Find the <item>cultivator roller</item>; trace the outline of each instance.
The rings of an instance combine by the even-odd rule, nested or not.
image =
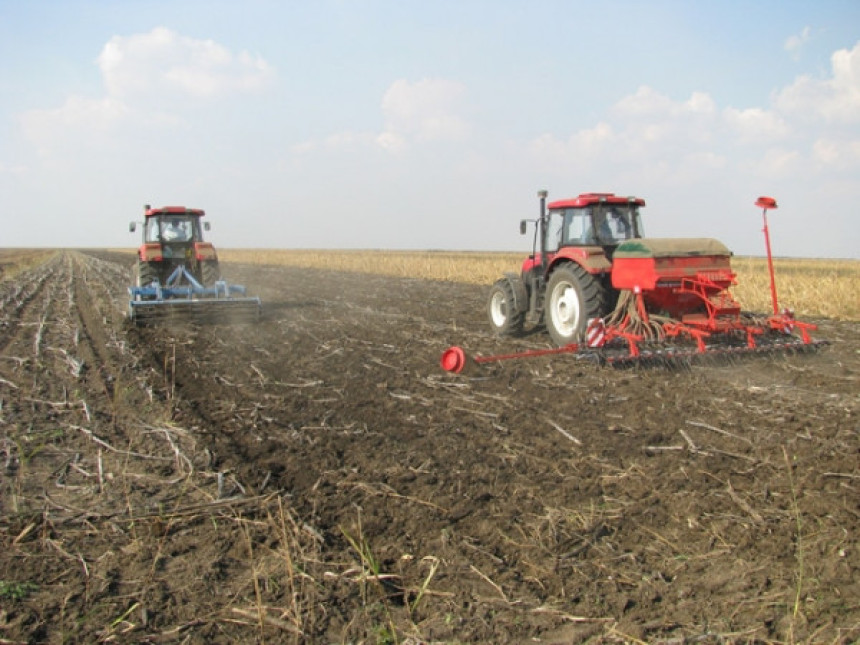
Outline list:
[[[211,322],[253,322],[259,318],[262,303],[258,297],[248,297],[244,286],[227,284],[224,280],[217,281],[210,287],[205,287],[183,266],[177,266],[164,285],[157,280],[145,286],[129,287],[129,319],[138,326],[156,322],[177,321]]]

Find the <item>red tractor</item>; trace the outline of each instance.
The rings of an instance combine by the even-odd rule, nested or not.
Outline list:
[[[492,286],[487,309],[491,326],[498,335],[519,335],[527,322],[534,324],[543,322],[556,345],[562,346],[583,338],[588,319],[606,316],[615,306],[618,294],[612,285],[612,259],[619,244],[628,240],[642,238],[643,233],[639,209],[646,204],[643,199],[632,197],[622,197],[609,193],[587,193],[575,198],[546,203],[547,191],[540,191],[538,195],[540,199],[540,215],[536,222],[533,253],[523,262],[521,275],[509,273]],[[521,234],[526,233],[528,221],[524,219],[520,225]]]
[[[164,285],[178,267],[182,267],[200,283],[205,286],[211,286],[220,279],[219,263],[216,252],[212,244],[204,241],[203,232],[210,229],[209,223],[201,221],[205,210],[174,206],[155,208],[145,205],[144,210],[143,239],[138,251],[138,260],[136,268],[136,286],[144,287],[156,281]],[[136,222],[131,222],[129,227],[130,233],[136,231]]]
[[[234,322],[256,320],[260,317],[261,303],[258,297],[247,297],[244,285],[231,285],[221,279],[218,260],[214,247],[203,239],[203,231],[210,228],[208,222],[202,223],[203,210],[176,206],[152,208],[148,205],[144,206],[143,241],[138,250],[138,258],[135,269],[135,286],[129,287],[129,318],[136,324],[167,320],[227,321]],[[130,222],[129,231],[136,231],[136,222]]]
[[[492,286],[487,306],[490,325],[497,335],[518,335],[526,324],[544,324],[557,347],[602,348],[615,341],[625,346],[627,357],[638,358],[640,342],[656,346],[667,340],[692,343],[698,353],[720,349],[758,349],[795,344],[812,344],[807,332],[816,326],[796,321],[790,311],[777,312],[775,298],[772,317],[745,314],[728,289],[737,282],[730,266],[731,252],[719,241],[708,238],[684,239],[644,238],[640,214],[644,199],[606,193],[587,193],[546,204],[547,192],[541,190],[533,253],[523,262],[521,274],[508,273]],[[775,209],[775,200],[762,197],[756,205]],[[526,232],[528,220],[521,221],[521,234]],[[799,328],[802,340],[789,335]]]

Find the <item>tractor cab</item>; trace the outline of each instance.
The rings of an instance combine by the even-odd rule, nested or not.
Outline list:
[[[199,216],[182,214],[159,214],[147,218],[144,227],[144,237],[147,242],[177,243],[202,242],[203,238]],[[208,221],[202,228],[208,230]]]
[[[209,222],[201,223],[201,218],[204,214],[204,210],[196,209],[188,209],[184,207],[174,207],[152,208],[147,205],[145,209],[145,220],[143,224],[143,243],[174,244],[182,244],[199,243],[204,241],[203,232],[210,230]],[[129,228],[130,232],[134,232],[136,228],[136,222],[131,222]]]
[[[624,241],[643,236],[639,207],[644,205],[644,200],[634,198],[618,197],[610,193],[587,193],[573,199],[561,200],[548,204],[548,211],[546,217],[546,252],[553,253],[566,246],[583,247],[591,246],[602,247],[605,251],[609,251]]]
[[[555,201],[547,204],[545,192],[541,190],[541,215],[536,221],[533,253],[522,264],[523,278],[527,280],[547,278],[557,264],[572,261],[582,266],[590,273],[608,276],[615,249],[625,241],[643,237],[643,228],[640,215],[640,208],[646,206],[642,198],[617,196],[612,193],[584,193],[577,197]],[[520,227],[521,233],[526,233],[529,220],[523,220]]]

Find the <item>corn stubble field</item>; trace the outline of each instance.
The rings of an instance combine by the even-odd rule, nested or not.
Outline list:
[[[8,250],[0,251],[0,638],[2,643],[802,643],[852,643],[860,640],[860,482],[858,261],[776,260],[780,303],[820,327],[814,335],[831,341],[821,352],[691,365],[685,369],[611,370],[564,355],[488,364],[477,375],[451,375],[439,369],[439,354],[453,343],[483,355],[547,347],[545,333],[500,340],[489,335],[484,306],[488,288],[504,271],[518,271],[519,254],[341,251],[221,251],[223,274],[264,301],[260,323],[133,327],[125,317],[135,255],[127,250]],[[737,298],[747,310],[770,311],[767,270],[763,259],[736,258]]]
[[[229,261],[375,273],[399,277],[413,277],[489,286],[505,272],[519,272],[524,254],[511,252],[373,251],[362,250],[329,252],[322,250],[228,250],[220,254]],[[860,299],[856,290],[860,274],[860,261],[852,260],[776,258],[774,262],[780,303],[789,303],[798,314],[844,320],[860,320]],[[732,290],[736,297],[745,307],[753,311],[771,311],[769,279],[766,258],[737,257],[731,262],[740,283]]]

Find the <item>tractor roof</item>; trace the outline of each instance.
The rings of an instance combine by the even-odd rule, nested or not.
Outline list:
[[[547,206],[550,209],[573,208],[580,208],[596,204],[604,203],[615,204],[627,204],[631,203],[640,206],[645,206],[645,201],[641,198],[622,196],[617,196],[613,193],[584,193],[575,198],[564,199],[549,203]]]
[[[167,206],[158,208],[147,207],[145,210],[145,216],[150,217],[165,214],[183,214],[200,217],[204,215],[205,211],[201,209],[188,208],[184,206]]]

